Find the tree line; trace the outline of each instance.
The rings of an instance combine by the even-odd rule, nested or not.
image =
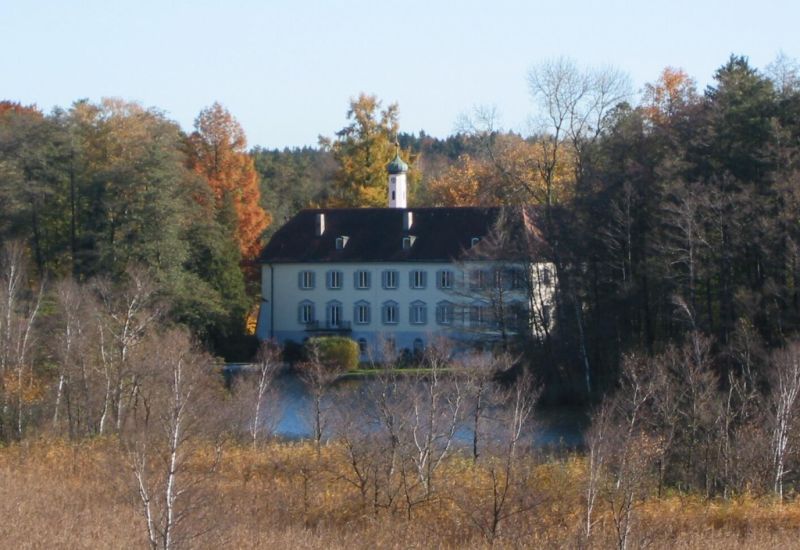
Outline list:
[[[137,104],[108,99],[95,104],[84,100],[45,115],[34,107],[6,101],[0,104],[0,240],[24,242],[34,263],[34,276],[40,280],[67,277],[83,282],[100,276],[119,280],[128,269],[146,265],[170,304],[171,313],[220,352],[230,351],[225,342],[244,333],[244,321],[251,305],[246,286],[253,278],[252,261],[261,249],[261,236],[271,219],[261,204],[257,173],[240,125],[218,103],[200,113],[193,132],[188,135],[156,109],[145,109]]]

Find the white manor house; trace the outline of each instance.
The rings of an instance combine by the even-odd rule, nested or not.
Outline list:
[[[514,337],[522,331],[541,336],[549,331],[555,282],[551,263],[536,260],[540,246],[534,210],[527,208],[472,207],[406,208],[406,165],[398,156],[388,165],[389,179],[388,208],[308,209],[297,214],[277,231],[260,255],[262,296],[256,334],[262,339],[300,343],[312,335],[333,334],[348,336],[358,342],[364,358],[388,345],[415,352],[424,348],[434,335],[444,335],[468,345]]]

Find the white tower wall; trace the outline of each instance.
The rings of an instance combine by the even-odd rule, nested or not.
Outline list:
[[[404,172],[399,174],[392,174],[389,176],[388,197],[388,206],[391,208],[407,208],[407,192],[406,175]]]

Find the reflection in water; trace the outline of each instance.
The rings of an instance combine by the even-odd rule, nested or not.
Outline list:
[[[264,426],[279,437],[291,439],[312,437],[312,420],[313,400],[303,382],[294,374],[284,374],[275,380],[270,398],[271,404],[265,409]],[[526,439],[538,448],[558,446],[569,448],[580,447],[583,442],[583,432],[586,426],[585,416],[581,412],[567,408],[545,408],[534,411],[526,433]],[[351,419],[356,416],[360,427],[365,430],[374,429],[377,415],[375,409],[374,397],[381,381],[371,378],[352,378],[338,381],[332,391],[327,392],[323,404],[331,425],[338,411],[346,411]],[[466,420],[455,433],[455,440],[462,445],[471,444],[473,431],[470,423]],[[489,408],[484,426],[489,433],[482,435],[491,437],[493,419],[499,418],[500,410]],[[402,380],[400,384],[410,388],[415,382]],[[332,435],[330,424],[326,435]]]

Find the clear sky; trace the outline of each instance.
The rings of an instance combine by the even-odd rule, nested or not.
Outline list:
[[[349,99],[361,92],[374,93],[385,102],[399,102],[401,130],[443,136],[453,133],[458,117],[479,105],[495,105],[506,128],[522,130],[532,109],[525,77],[532,64],[564,54],[585,65],[615,65],[629,74],[636,88],[655,79],[665,65],[682,67],[704,87],[731,53],[748,55],[753,66],[764,67],[782,50],[789,57],[800,58],[800,0],[714,0],[604,1],[572,0],[420,1],[384,2],[379,0],[307,1],[236,0],[220,1],[192,0],[0,0],[0,98],[35,104],[46,111],[82,98],[120,97],[160,108],[189,131],[199,110],[218,100],[242,123],[251,144],[272,147],[315,145],[319,134],[330,135],[343,126]]]

